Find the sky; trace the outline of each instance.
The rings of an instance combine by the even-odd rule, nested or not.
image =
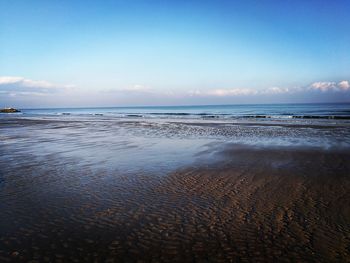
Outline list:
[[[323,1],[319,0],[251,1],[190,1],[151,1],[112,1],[18,0],[0,0],[0,107],[73,107],[106,106],[167,105],[189,105],[212,104],[336,102],[350,102],[350,0]]]

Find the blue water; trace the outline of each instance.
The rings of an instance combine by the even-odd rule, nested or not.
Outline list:
[[[215,105],[193,106],[156,106],[134,107],[112,107],[90,108],[68,108],[22,109],[20,114],[27,115],[85,115],[108,116],[135,118],[212,118],[314,118],[337,119],[350,119],[350,103],[340,104],[262,104],[240,105]]]

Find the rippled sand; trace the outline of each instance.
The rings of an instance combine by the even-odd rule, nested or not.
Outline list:
[[[83,123],[27,122],[17,121],[1,129],[0,135],[9,139],[2,143],[0,162],[0,262],[221,262],[350,262],[350,153],[348,148],[321,149],[316,147],[269,145],[245,145],[215,139],[209,140],[195,139],[198,129],[208,139],[208,130],[220,134],[230,132],[238,134],[237,128],[216,126],[181,124],[182,130],[165,124],[167,132],[162,132],[151,123],[136,127],[131,124],[119,124],[99,125],[95,122]],[[302,129],[297,133],[294,127],[290,127],[289,134],[321,134],[312,130]],[[275,130],[252,127],[248,130],[261,129],[261,133],[269,134]],[[326,134],[334,132],[333,128],[322,128]],[[191,137],[180,131],[190,130]],[[282,136],[283,130],[279,129],[276,136]]]

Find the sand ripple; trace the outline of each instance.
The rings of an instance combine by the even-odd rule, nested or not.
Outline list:
[[[323,154],[312,152],[289,152],[239,149],[223,151],[224,155],[237,157],[206,167],[195,167],[177,171],[165,177],[158,177],[142,174],[132,176],[112,175],[103,170],[96,171],[52,168],[49,172],[36,167],[31,173],[36,177],[29,178],[24,176],[14,185],[20,192],[15,197],[9,185],[1,194],[1,216],[0,259],[4,262],[15,260],[41,262],[118,262],[122,259],[126,262],[220,262],[335,262],[348,262],[350,238],[350,188],[348,154]],[[294,166],[276,166],[267,160],[272,159],[280,162],[292,158]],[[309,167],[317,164],[322,167],[322,171]],[[90,179],[86,182],[81,181],[82,174]],[[64,175],[59,182],[54,178]],[[22,171],[30,174],[29,167]],[[311,158],[318,162],[307,162]]]

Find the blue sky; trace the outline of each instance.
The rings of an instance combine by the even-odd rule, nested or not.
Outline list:
[[[325,102],[350,101],[350,18],[350,1],[345,0],[325,1],[168,1],[35,1],[1,0],[0,8],[0,106],[37,107],[80,106],[158,105],[294,102]]]

